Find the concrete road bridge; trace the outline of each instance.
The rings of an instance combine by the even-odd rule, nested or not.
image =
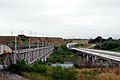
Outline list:
[[[102,50],[91,49],[83,48],[77,48],[73,47],[71,48],[70,46],[70,49],[74,51],[81,56],[84,57],[86,61],[91,61],[93,65],[102,66],[120,66],[120,53],[119,52],[115,52]],[[70,43],[68,44],[72,46],[72,45],[76,45],[74,44],[70,44]]]

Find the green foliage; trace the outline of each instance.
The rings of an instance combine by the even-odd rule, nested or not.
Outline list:
[[[108,50],[115,50],[113,49],[120,47],[120,43],[115,41],[106,41],[102,43],[95,46],[95,48],[99,49]],[[118,49],[116,49],[116,50],[117,50]]]
[[[17,61],[16,64],[10,64],[9,68],[8,69],[9,71],[19,74],[21,74],[21,71],[25,71],[28,70],[29,66],[26,64],[24,60],[20,60],[22,61]]]
[[[119,52],[120,50],[120,40],[116,40],[112,39],[112,37],[107,38],[109,39],[103,39],[101,43],[97,44],[94,48],[98,49],[109,50],[115,51]]]
[[[51,55],[50,56],[48,60],[48,62],[50,62],[54,63],[59,62],[63,63],[65,61],[70,61],[75,62],[76,61],[78,57],[77,54],[74,53],[68,50],[69,49],[65,46],[67,45],[62,45],[59,47],[55,47],[53,54]]]
[[[10,64],[9,68],[8,69],[8,70],[17,74],[21,74],[22,71],[29,72],[43,73],[46,73],[47,69],[45,65],[41,65],[44,64],[40,62],[40,61],[34,64],[28,65],[26,64],[24,60],[19,60],[21,61],[17,61],[16,64]]]
[[[29,72],[22,72],[22,75],[28,79],[29,80],[50,80],[49,77],[47,77],[43,75],[33,72],[27,73]]]
[[[99,44],[98,44],[93,48],[100,49],[101,49],[102,46]]]
[[[94,39],[91,39],[87,42],[90,43],[98,43],[102,42],[102,38],[103,37],[99,36]]]
[[[120,47],[112,49],[112,51],[120,52]]]
[[[66,45],[61,45],[60,47],[64,50],[62,51],[67,51],[68,49]]]
[[[76,80],[77,79],[76,75],[77,77],[77,71],[65,68],[59,67],[53,67],[53,69],[51,73],[51,76],[52,80]]]
[[[102,48],[100,49],[109,50],[116,48],[120,46],[120,43],[111,41],[106,41],[108,42],[105,42],[101,44]]]
[[[77,59],[78,58],[77,54],[74,54],[73,52],[73,54],[69,52],[65,52],[64,54],[59,54],[55,53],[50,56],[48,60],[48,62],[50,62],[54,63],[59,62],[63,63],[65,61],[70,61],[75,62]]]
[[[31,68],[30,72],[42,73],[46,73],[47,69],[45,65],[41,65],[35,64],[30,67]]]
[[[28,41],[28,37],[27,37],[24,35],[18,35],[22,41]]]

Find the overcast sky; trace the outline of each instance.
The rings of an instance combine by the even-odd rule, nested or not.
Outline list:
[[[93,38],[99,35],[104,37],[108,37],[111,36],[115,38],[119,38],[120,36],[120,0],[0,0],[0,35],[15,35],[24,33],[24,34],[28,35],[47,36],[59,36],[65,38]],[[12,32],[13,30],[13,34]]]

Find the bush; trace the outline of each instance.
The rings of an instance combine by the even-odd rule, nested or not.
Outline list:
[[[49,77],[44,76],[37,73],[31,72],[30,73],[26,72],[22,72],[22,75],[28,79],[29,80],[50,80]]]
[[[115,49],[113,48],[118,48],[120,45],[120,43],[111,41],[108,41],[104,42],[100,45],[102,46],[101,49],[108,50]]]
[[[120,47],[112,49],[112,51],[115,51],[120,52]]]
[[[34,72],[41,73],[46,73],[47,69],[45,66],[46,65],[42,65],[34,64],[36,65],[32,65],[31,70],[30,72]]]
[[[77,71],[70,69],[59,67],[54,67],[51,73],[51,79],[54,80],[76,80],[77,79],[76,75],[77,77]]]
[[[20,73],[24,71],[27,72],[31,72],[42,73],[46,73],[47,69],[45,65],[41,65],[44,64],[40,62],[40,61],[34,64],[28,65],[26,64],[24,60],[19,60],[21,61],[17,61],[16,64],[10,64],[9,68],[7,69],[10,71],[17,74],[22,74]]]
[[[93,48],[100,49],[101,49],[102,46],[99,44],[98,44]]]
[[[17,61],[16,64],[10,64],[10,67],[9,65],[8,70],[17,74],[21,74],[21,71],[25,71],[29,69],[29,67],[25,62],[24,60],[19,60],[21,61]]]

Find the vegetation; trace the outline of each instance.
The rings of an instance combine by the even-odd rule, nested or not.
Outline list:
[[[21,61],[17,61],[16,64],[12,64],[8,67],[7,71],[8,70],[14,73],[22,75],[20,74],[25,71],[25,72],[29,72],[42,73],[46,73],[47,69],[45,65],[46,64],[40,61],[36,62],[35,64],[31,64],[31,65],[26,64],[24,60],[19,60]]]
[[[57,66],[59,67],[53,67],[51,75],[52,80],[76,80],[77,79],[76,74],[77,76],[77,71],[76,71],[73,69],[64,68]]]
[[[20,60],[22,61],[17,61],[17,63],[15,64],[11,64],[7,70],[11,71],[12,72],[16,73],[25,77],[29,79],[30,80],[120,80],[120,70],[119,66],[118,68],[80,68],[82,69],[74,68],[64,68],[59,66],[57,67],[50,66],[45,62],[43,62],[39,61],[33,64],[29,65],[24,62],[24,60]],[[65,61],[70,61],[77,62],[78,56],[77,54],[74,54],[74,52],[69,51],[65,45],[60,45],[62,46],[55,47],[54,52],[50,57],[48,60],[50,62],[59,62],[63,63]],[[107,38],[109,39],[101,39],[103,40],[99,39],[99,40],[96,44],[95,48],[100,49],[110,50],[114,50],[116,51],[120,50],[120,41],[118,40],[114,40],[111,38]],[[88,65],[91,63],[87,63]],[[77,63],[76,66],[78,66]]]
[[[92,40],[89,40],[89,43],[96,43],[97,44],[94,48],[98,49],[107,50],[116,51],[120,52],[120,40],[116,40],[111,37],[110,37],[107,39],[102,39],[102,37],[98,36],[98,37]]]
[[[102,38],[103,37],[99,36],[94,39],[91,39],[87,42],[90,43],[98,43],[102,42]]]
[[[56,63],[57,62],[64,63],[64,61],[67,61],[74,62],[78,59],[78,55],[73,52],[68,50],[68,48],[64,45],[60,45],[62,46],[55,47],[53,54],[51,54],[48,60],[48,62]]]
[[[68,68],[58,67],[53,67],[46,64],[48,63],[39,61],[33,64],[29,65],[24,62],[24,60],[20,60],[22,61],[17,61],[17,63],[15,64],[11,64],[7,70],[12,72],[23,76],[29,79],[30,80],[63,80],[64,77],[64,80],[76,80],[77,78],[77,71],[71,68],[67,69]]]
[[[90,69],[86,68],[84,69],[78,69],[79,74],[78,75],[78,79],[76,80],[120,80],[120,68],[88,68]]]

